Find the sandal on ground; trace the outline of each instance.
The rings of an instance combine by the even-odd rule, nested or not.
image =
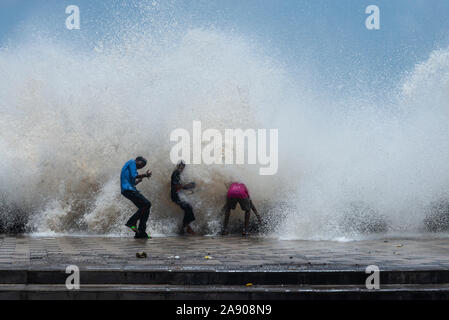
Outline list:
[[[129,228],[135,233],[137,233],[137,231],[138,231],[136,226],[126,225],[128,224],[124,225]]]

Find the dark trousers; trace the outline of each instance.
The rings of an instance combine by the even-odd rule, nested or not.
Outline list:
[[[172,201],[176,203],[184,212],[183,226],[187,226],[190,223],[195,220],[195,217],[193,213],[193,209],[191,205],[187,202],[180,199],[179,196],[175,196],[177,197],[172,198]]]
[[[138,231],[142,234],[146,232],[146,225],[149,215],[151,206],[151,202],[144,197],[139,191],[126,190],[122,192],[123,197],[124,196],[135,204],[139,208],[131,217],[126,224],[128,226],[136,226],[139,219]]]

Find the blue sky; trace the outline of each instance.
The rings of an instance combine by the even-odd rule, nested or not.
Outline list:
[[[415,63],[425,60],[433,49],[449,46],[449,1],[445,0],[338,0],[173,0],[171,1],[160,1],[166,15],[175,20],[181,20],[193,27],[212,26],[242,34],[255,39],[281,58],[292,70],[300,72],[301,66],[306,63],[315,70],[319,81],[328,81],[329,86],[339,73],[352,80],[366,78],[375,71],[377,75],[374,80],[379,82],[394,78],[404,72],[412,69]],[[138,16],[138,3],[152,3],[153,1],[86,0],[0,0],[0,45],[14,42],[23,35],[23,30],[44,31],[57,37],[67,37],[68,31],[64,29],[65,7],[71,4],[80,6],[82,28],[79,32],[83,41],[91,41],[101,37],[105,29],[105,22],[124,17],[130,18]],[[380,7],[381,31],[368,31],[365,27],[365,8],[372,3]]]

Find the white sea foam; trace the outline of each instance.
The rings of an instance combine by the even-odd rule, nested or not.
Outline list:
[[[197,217],[196,227],[205,234],[214,234],[219,231],[222,218],[220,210],[224,203],[225,182],[240,180],[246,183],[257,206],[270,222],[266,235],[288,239],[357,239],[364,234],[373,232],[421,234],[429,207],[435,202],[446,198],[449,186],[449,50],[438,50],[403,79],[403,83],[392,89],[389,103],[377,98],[367,102],[356,96],[335,97],[320,87],[303,87],[307,80],[292,74],[263,48],[241,35],[212,28],[181,28],[178,24],[176,28],[145,31],[135,27],[117,37],[107,37],[91,50],[46,37],[21,40],[13,46],[0,48],[0,169],[2,205],[0,220],[7,229],[17,215],[28,217],[28,231],[44,234],[65,234],[69,232],[116,235],[126,232],[123,224],[136,208],[120,195],[119,178],[121,165],[138,154],[147,157],[154,176],[139,187],[153,204],[149,224],[150,232],[157,235],[174,235],[182,218],[181,210],[169,200],[169,179],[173,167],[169,158],[171,130],[182,127],[191,130],[192,120],[201,120],[204,127],[222,130],[229,128],[279,128],[280,151],[278,175],[260,177],[257,166],[220,166],[194,165],[186,167],[185,180],[195,180],[199,188],[189,197]],[[234,224],[239,225],[242,214],[234,213]]]

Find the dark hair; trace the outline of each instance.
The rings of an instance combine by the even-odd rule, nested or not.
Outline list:
[[[186,166],[185,162],[182,160],[181,160],[177,163],[177,167],[183,166],[184,168]]]
[[[147,160],[141,156],[139,156],[134,160],[143,162],[144,166],[146,166],[147,162]]]

